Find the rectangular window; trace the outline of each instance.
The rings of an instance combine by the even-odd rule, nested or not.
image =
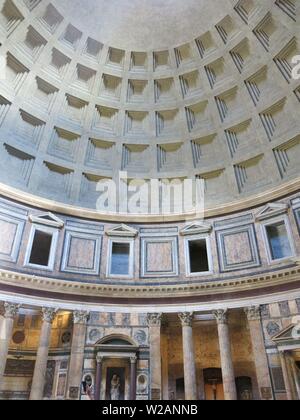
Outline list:
[[[286,225],[284,221],[279,222],[271,225],[266,225],[266,232],[270,251],[270,255],[272,260],[277,260],[287,258],[292,256],[293,254],[287,231]]]
[[[186,274],[188,276],[192,276],[212,274],[213,272],[213,267],[209,236],[201,236],[203,235],[197,237],[195,236],[188,238],[186,238],[185,243]]]
[[[29,264],[41,266],[48,267],[49,263],[51,249],[53,236],[50,234],[42,231],[36,230],[34,234],[29,262]]]
[[[209,270],[209,265],[207,249],[207,244],[205,239],[201,239],[203,240],[193,240],[189,241],[189,249],[190,269],[190,273],[192,274],[204,272],[208,272]]]
[[[36,225],[32,225],[26,253],[24,262],[25,266],[37,268],[45,270],[53,270],[55,262],[55,256],[58,239],[59,231],[58,229],[52,227]]]
[[[111,257],[111,267],[110,274],[113,275],[124,275],[129,276],[130,274],[130,243],[121,243],[113,242],[112,246]]]

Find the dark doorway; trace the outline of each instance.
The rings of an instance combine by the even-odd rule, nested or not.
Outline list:
[[[220,400],[224,400],[223,382],[222,377],[222,373],[221,369],[217,368],[208,368],[203,371],[205,387],[205,399],[208,400],[214,400],[212,401]]]
[[[252,381],[250,377],[240,377],[236,378],[236,384],[238,400],[253,400],[253,396]]]
[[[179,400],[184,400],[185,398],[185,389],[184,378],[178,378],[176,381],[176,399]]]

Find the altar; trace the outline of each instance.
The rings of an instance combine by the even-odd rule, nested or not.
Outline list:
[[[125,337],[110,336],[105,338],[95,345],[96,349],[96,374],[94,396],[94,400],[136,400],[137,367],[138,353],[139,347],[134,344],[129,338]]]

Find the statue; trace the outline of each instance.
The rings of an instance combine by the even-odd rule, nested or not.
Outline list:
[[[250,390],[249,389],[245,389],[241,394],[241,400],[245,401],[252,400],[252,394]]]
[[[118,375],[114,374],[111,381],[111,385],[110,394],[111,400],[120,400],[120,386],[121,386],[120,382],[120,378]]]

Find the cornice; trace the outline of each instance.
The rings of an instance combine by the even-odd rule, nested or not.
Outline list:
[[[81,218],[112,222],[117,221],[127,223],[149,223],[190,221],[195,220],[196,214],[192,213],[184,214],[177,214],[166,216],[156,215],[131,215],[119,213],[113,214],[101,213],[94,210],[74,206],[36,196],[0,183],[0,195],[30,206],[49,211]],[[205,219],[209,218],[237,212],[265,204],[300,191],[300,176],[298,178],[252,196],[206,209],[204,216]]]
[[[194,299],[206,297],[208,301],[221,294],[227,296],[241,292],[251,295],[256,290],[289,285],[291,288],[295,282],[295,288],[299,287],[296,283],[299,283],[300,267],[295,266],[281,269],[275,272],[263,273],[259,273],[253,276],[245,276],[237,279],[208,281],[201,283],[190,283],[174,285],[164,285],[138,286],[82,283],[29,275],[4,270],[0,270],[0,291],[9,288],[22,288],[23,292],[27,290],[31,295],[35,295],[35,292],[41,295],[55,293],[58,297],[61,293],[63,299],[72,300],[72,297],[80,295],[83,303],[87,300],[92,302],[94,297],[95,301],[99,298],[110,300],[123,300],[129,302],[131,298],[134,301],[140,299],[144,301],[148,299],[151,305],[151,299],[162,300],[192,298]]]

